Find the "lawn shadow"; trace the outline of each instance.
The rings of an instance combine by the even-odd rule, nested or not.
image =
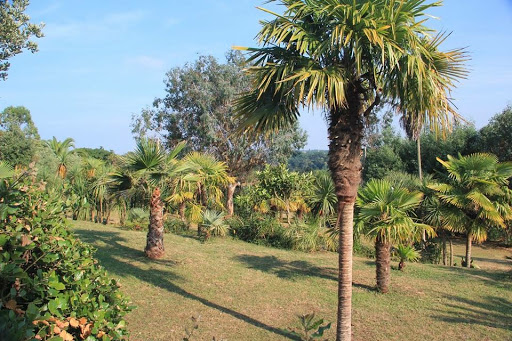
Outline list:
[[[442,297],[447,300],[442,309],[433,310],[437,313],[433,317],[436,319],[449,323],[455,323],[480,325],[488,327],[512,331],[512,325],[511,321],[512,311],[512,302],[504,297],[490,296],[485,297],[483,302],[457,296],[444,294]]]
[[[259,256],[255,255],[245,254],[234,257],[236,261],[246,264],[249,268],[273,274],[280,278],[292,280],[302,277],[317,277],[325,279],[337,281],[337,268],[332,268],[318,267],[307,261],[287,261],[280,259],[275,256]]]
[[[172,267],[176,266],[176,262],[165,260],[151,260],[145,257],[143,252],[119,243],[128,241],[117,232],[103,231],[94,231],[76,228],[74,231],[81,240],[93,244],[97,249],[96,256],[104,268],[111,273],[121,276],[131,275],[137,278],[157,287],[164,289],[172,293],[177,294],[185,298],[199,302],[204,305],[222,312],[256,327],[286,338],[293,340],[301,340],[289,332],[266,324],[251,317],[224,306],[208,300],[186,290],[174,283],[176,281],[183,280],[183,278],[172,271]],[[153,269],[141,269],[132,263],[133,260],[142,262],[145,264],[161,264],[169,266],[169,270]],[[103,242],[98,245],[98,241]]]
[[[461,277],[470,278],[484,282],[488,285],[502,287],[511,287],[510,277],[510,273],[505,271],[499,270],[477,269],[473,268],[440,266],[437,268],[441,271],[456,275]]]

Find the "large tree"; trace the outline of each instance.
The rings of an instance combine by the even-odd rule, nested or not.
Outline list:
[[[32,160],[35,153],[37,140],[39,139],[38,131],[31,117],[30,112],[27,108],[20,106],[15,107],[11,106],[4,109],[0,114],[0,159],[5,161],[14,166],[27,166]]]
[[[156,99],[152,108],[145,109],[133,122],[133,133],[139,136],[154,133],[161,135],[165,145],[171,146],[182,140],[186,140],[188,150],[212,154],[217,160],[225,163],[231,176],[241,179],[251,170],[266,163],[285,163],[294,151],[304,147],[307,138],[305,132],[299,129],[297,124],[270,136],[257,136],[251,135],[237,136],[235,132],[241,122],[233,116],[233,100],[237,94],[248,89],[250,84],[248,78],[243,72],[246,63],[240,53],[232,52],[227,55],[227,63],[223,64],[211,56],[201,56],[193,63],[171,69],[164,80],[166,97]],[[228,184],[227,199],[229,214],[233,210],[232,199],[237,182],[232,182]]]
[[[482,146],[486,151],[497,155],[500,161],[512,161],[512,106],[509,106],[500,113],[491,118],[489,124],[480,130],[480,134],[483,144]]]
[[[426,16],[425,11],[435,6],[440,6],[441,2],[428,3],[421,0],[280,0],[286,9],[282,15],[266,10],[274,19],[262,22],[262,28],[257,37],[262,48],[239,48],[250,51],[248,62],[253,64],[248,71],[254,87],[237,101],[237,111],[244,127],[261,132],[276,131],[295,123],[300,115],[300,108],[321,108],[327,119],[330,144],[328,165],[334,181],[338,200],[339,252],[339,272],[337,340],[350,340],[352,336],[351,325],[353,218],[354,205],[361,176],[361,146],[366,120],[383,97],[402,110],[423,117],[431,127],[448,126],[455,114],[450,104],[449,92],[455,80],[465,75],[463,64],[466,57],[463,50],[439,51],[441,37],[425,26]]]
[[[28,50],[32,52],[36,52],[38,48],[36,43],[30,40],[32,37],[41,38],[43,35],[42,30],[43,24],[37,25],[29,22],[30,18],[25,12],[29,4],[29,0],[0,0],[0,79],[5,80],[7,77],[10,64],[7,59],[23,52],[23,50]]]

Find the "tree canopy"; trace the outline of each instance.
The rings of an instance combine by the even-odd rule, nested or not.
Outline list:
[[[154,99],[153,108],[144,109],[133,121],[133,133],[140,137],[152,133],[160,134],[166,146],[172,146],[185,139],[189,150],[209,153],[226,163],[231,174],[240,177],[256,166],[268,163],[286,162],[293,151],[302,148],[306,141],[306,134],[295,125],[278,133],[267,136],[235,135],[240,121],[234,117],[232,101],[235,96],[249,87],[249,79],[242,71],[245,66],[245,61],[240,53],[233,52],[227,55],[227,63],[223,64],[211,56],[201,56],[193,63],[171,69],[166,75],[165,82],[166,97]]]
[[[26,108],[22,106],[15,107],[11,106],[3,110],[0,114],[0,159],[5,161],[13,166],[19,165],[26,166],[31,162],[34,156],[36,148],[36,142],[39,138],[38,130],[31,118],[30,111]]]
[[[29,22],[30,18],[25,12],[29,4],[29,0],[0,0],[0,79],[6,80],[10,66],[8,59],[23,52],[23,50],[28,50],[35,53],[38,49],[37,44],[29,39],[33,37],[39,38],[43,37],[42,29],[44,24],[37,25]]]

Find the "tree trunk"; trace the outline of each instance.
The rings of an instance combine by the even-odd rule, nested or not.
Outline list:
[[[178,210],[181,221],[185,222],[185,216],[186,202],[184,201],[179,204]]]
[[[420,136],[421,134],[422,133],[418,132],[417,141],[416,139],[417,145],[417,155],[418,169],[418,173],[420,181],[424,180],[423,179],[422,165],[421,146],[421,140]],[[426,246],[426,232],[424,229],[422,232],[422,240],[423,248],[427,247]]]
[[[442,234],[442,249],[443,265],[446,266],[448,262],[447,255],[448,257],[447,253],[446,236],[444,232]]]
[[[453,265],[453,244],[451,239],[450,237],[449,241],[450,257],[449,266],[452,267]]]
[[[399,263],[398,268],[401,271],[403,271],[405,267],[405,262],[402,258]]]
[[[377,286],[378,290],[382,293],[387,293],[389,290],[390,273],[391,251],[391,243],[383,241],[378,235],[375,243],[376,255],[376,272]]]
[[[469,268],[471,267],[471,257],[472,239],[472,233],[468,232],[467,236],[466,247],[466,267]]]
[[[234,212],[234,200],[233,202],[234,193],[236,189],[240,184],[240,182],[235,182],[237,183],[229,183],[227,189],[227,217],[229,217],[233,216]]]
[[[351,319],[352,273],[353,229],[353,222],[354,206],[361,177],[361,141],[364,129],[363,118],[364,109],[363,104],[364,100],[357,89],[357,85],[351,85],[346,88],[347,104],[345,108],[333,108],[329,115],[329,145],[328,164],[335,187],[336,194],[338,201],[338,215],[337,226],[339,230],[339,267],[338,290],[337,331],[336,341],[348,341],[352,339]]]
[[[152,259],[156,259],[164,257],[164,250],[163,237],[164,233],[163,220],[163,205],[162,201],[160,197],[160,192],[159,188],[155,188],[153,191],[150,202],[150,220],[148,229],[147,240],[147,244],[145,250],[146,256]]]

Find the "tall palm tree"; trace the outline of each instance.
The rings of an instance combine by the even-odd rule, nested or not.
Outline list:
[[[169,176],[170,177],[177,172],[176,162],[172,162],[186,145],[180,142],[169,154],[158,141],[147,139],[140,139],[137,143],[135,151],[127,153],[122,160],[121,173],[114,174],[113,180],[117,185],[119,192],[126,190],[136,186],[142,189],[144,193],[149,194],[150,218],[148,229],[147,240],[146,246],[144,251],[147,257],[154,259],[163,257],[165,252],[163,241],[164,230],[163,225],[163,203],[161,197],[161,187]]]
[[[497,157],[490,154],[479,153],[471,155],[454,157],[447,155],[447,162],[437,158],[446,170],[448,175],[445,183],[434,183],[427,187],[436,191],[441,201],[449,207],[458,208],[445,214],[445,218],[452,226],[461,225],[466,233],[466,255],[465,259],[466,267],[471,267],[471,255],[472,241],[484,241],[487,237],[487,228],[493,226],[506,227],[506,221],[512,219],[512,210],[510,206],[511,192],[508,187],[509,179],[512,175],[512,162],[499,163]]]
[[[69,149],[74,147],[74,140],[71,138],[67,138],[63,141],[58,141],[54,136],[51,140],[47,141],[46,144],[59,160],[59,164],[57,170],[57,175],[62,179],[64,179],[67,173],[67,163],[69,155],[73,152]]]
[[[390,277],[391,247],[394,243],[400,243],[411,240],[420,235],[424,229],[432,234],[433,230],[429,226],[416,223],[412,216],[415,210],[421,203],[423,196],[422,192],[410,192],[405,188],[398,186],[393,186],[391,182],[384,180],[370,180],[359,192],[357,200],[357,207],[358,209],[356,217],[358,230],[373,238],[375,242],[376,256],[376,269],[377,287],[381,293],[387,293]]]
[[[383,98],[400,108],[427,118],[432,127],[448,125],[454,114],[448,95],[456,80],[466,75],[462,64],[466,58],[464,50],[439,51],[433,31],[424,25],[426,10],[441,5],[441,1],[430,3],[420,0],[280,0],[286,9],[282,15],[266,10],[274,19],[262,22],[262,28],[258,35],[259,48],[237,48],[249,51],[248,62],[254,65],[247,70],[253,80],[253,90],[238,99],[236,105],[238,114],[242,119],[244,131],[275,131],[294,123],[300,115],[300,108],[320,108],[325,112],[328,123],[329,141],[329,167],[334,182],[337,199],[338,224],[340,229],[337,340],[351,340],[351,319],[353,216],[354,205],[361,176],[361,143],[366,119]]]

